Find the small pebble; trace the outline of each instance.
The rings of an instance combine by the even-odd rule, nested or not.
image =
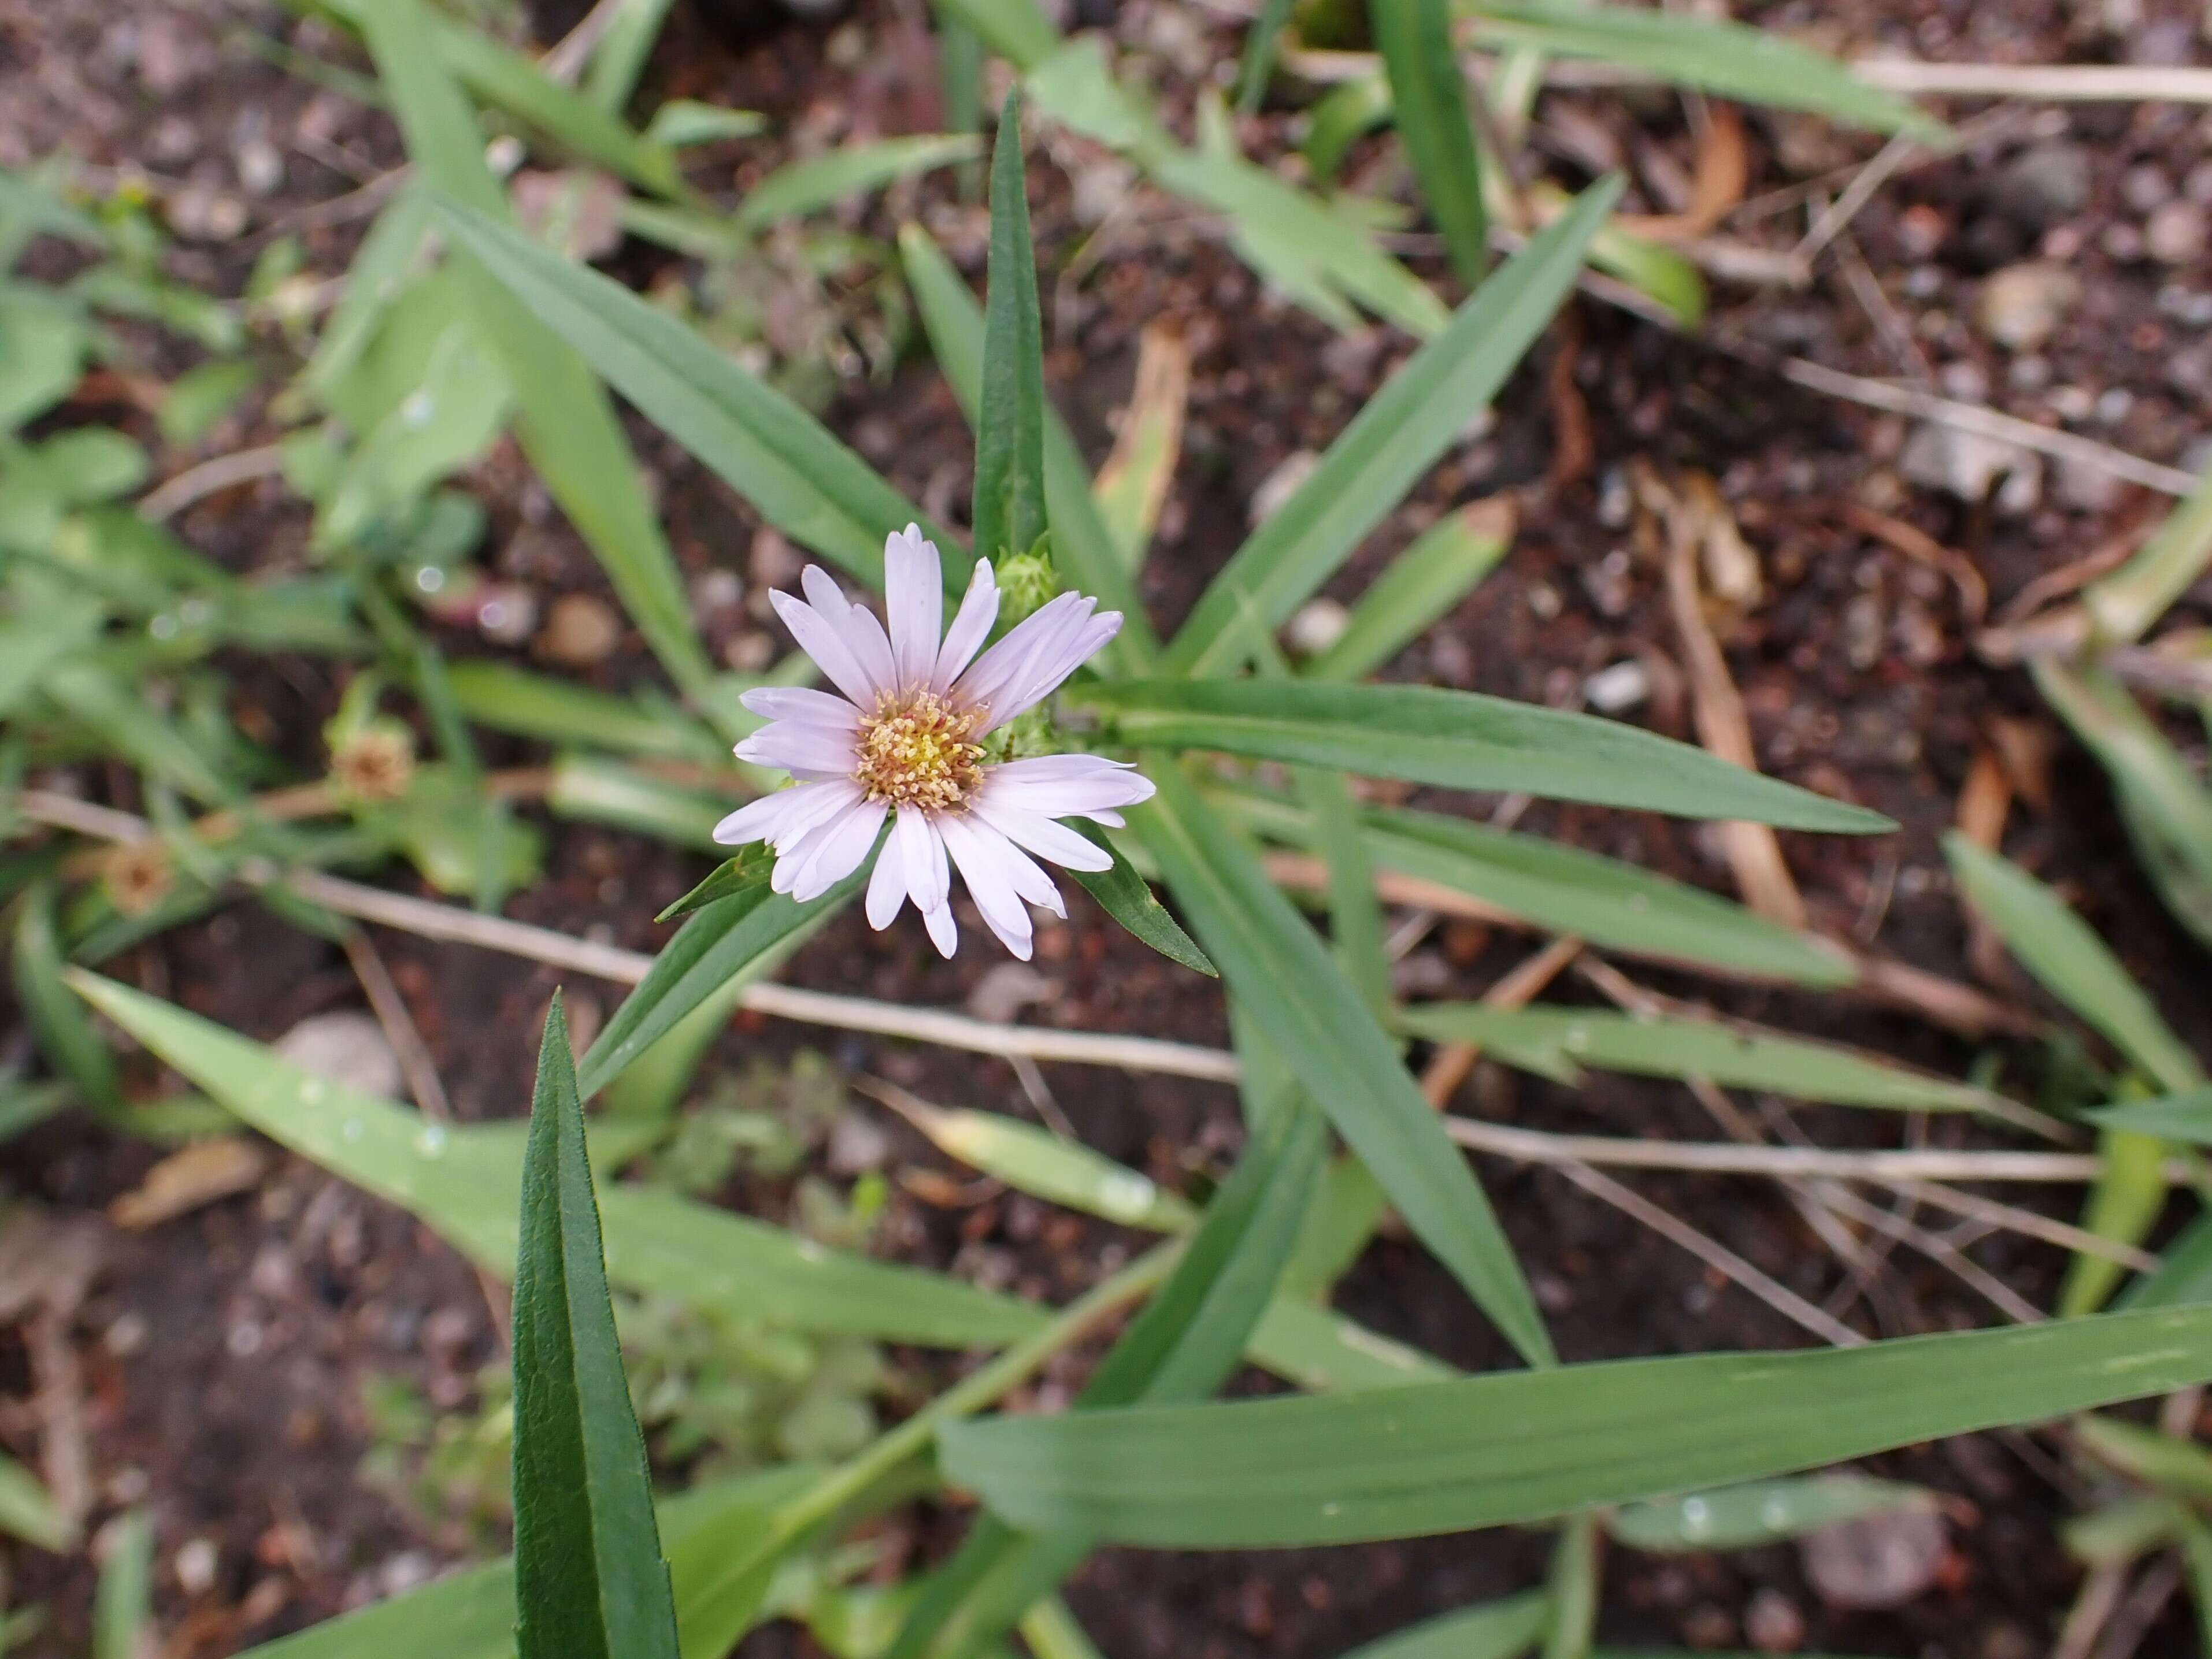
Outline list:
[[[2174,193],[2172,183],[2163,170],[2154,164],[2142,163],[2130,167],[2123,175],[2120,191],[2122,198],[2130,209],[2138,214],[2148,214],[2172,199]]]
[[[220,1567],[220,1549],[213,1539],[197,1537],[188,1541],[177,1550],[173,1560],[173,1571],[180,1589],[189,1596],[203,1595],[214,1586]]]
[[[1325,597],[1309,602],[1293,615],[1286,630],[1285,639],[1292,651],[1300,656],[1315,656],[1329,649],[1342,638],[1351,622],[1351,613],[1342,603]]]
[[[1311,451],[1295,451],[1283,458],[1254,491],[1248,506],[1249,519],[1255,526],[1266,523],[1289,501],[1319,465],[1320,457]]]
[[[1631,658],[1612,665],[1589,676],[1583,686],[1583,699],[1591,709],[1604,715],[1617,715],[1639,705],[1648,699],[1651,689],[1649,672],[1642,660]]]
[[[1948,1547],[1947,1525],[1941,1512],[1931,1505],[1913,1505],[1841,1523],[1812,1532],[1799,1541],[1799,1552],[1807,1577],[1821,1599],[1833,1608],[1881,1610],[1902,1606],[1936,1583]]]
[[[1804,1641],[1807,1633],[1806,1619],[1794,1602],[1779,1592],[1770,1588],[1755,1592],[1746,1611],[1743,1624],[1745,1638],[1755,1650],[1766,1654],[1787,1654],[1796,1651]]]
[[[2208,239],[2208,211],[2205,206],[2191,200],[2175,200],[2160,206],[2147,221],[2143,233],[2143,246],[2152,258],[2164,264],[2180,265],[2194,263],[2204,257]]]
[[[585,668],[604,662],[619,645],[623,631],[621,620],[611,606],[592,594],[572,593],[559,596],[548,609],[544,624],[535,641],[536,651],[546,659],[568,667]]]
[[[1983,286],[1978,312],[1982,330],[1997,343],[2016,352],[2033,352],[2045,343],[2081,295],[2078,279],[2063,267],[2041,261],[2010,266],[1992,275]]]

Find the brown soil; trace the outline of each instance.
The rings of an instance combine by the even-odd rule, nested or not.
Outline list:
[[[1850,530],[1838,509],[1894,473],[1906,431],[1583,300],[1510,386],[1488,433],[1456,448],[1331,590],[1353,595],[1412,531],[1454,503],[1516,491],[1523,529],[1506,564],[1392,673],[1558,705],[1610,663],[1680,657],[1660,576],[1619,512],[1629,461],[1712,472],[1762,560],[1773,598],[1727,641],[1766,769],[1878,807],[1905,826],[1886,841],[1788,839],[1790,862],[1817,914],[1921,966],[1967,978],[1964,928],[1936,845],[1995,719],[2044,719],[2025,681],[1976,659],[1945,582]],[[405,1374],[442,1404],[463,1403],[499,1340],[474,1275],[421,1226],[291,1163],[258,1191],[109,1247],[100,1282],[75,1324],[101,1518],[143,1499],[156,1517],[167,1653],[211,1659],[417,1580],[450,1560],[454,1543],[359,1481],[364,1377]],[[1032,163],[1054,390],[1092,458],[1103,456],[1146,324],[1172,318],[1194,348],[1185,462],[1144,585],[1156,621],[1171,625],[1242,536],[1252,493],[1291,452],[1321,448],[1410,348],[1389,330],[1342,338],[1267,295],[1210,228],[1173,203],[1133,211],[1074,282],[1051,282],[1085,241],[1068,173],[1097,167],[1085,146],[1050,138]],[[1887,300],[1937,368],[2024,413],[2038,401],[1972,324],[1982,275],[2035,249],[1988,183],[2030,141],[2077,145],[2094,165],[2090,202],[2065,217],[2086,298],[2045,353],[2051,381],[2104,401],[2100,437],[2159,460],[2179,461],[2203,403],[2176,366],[2203,336],[2159,302],[2185,279],[2127,256],[2131,168],[2194,182],[2208,136],[2187,112],[2087,107],[1907,174],[1875,196],[1853,231]],[[232,27],[302,35],[271,9],[201,13],[115,0],[0,3],[0,161],[69,146],[88,160],[238,197],[234,148],[256,124],[287,151],[286,176],[239,238],[183,245],[178,271],[234,290],[265,234],[398,160],[388,123],[222,45]],[[1878,1467],[1964,1499],[1942,1584],[1891,1614],[1824,1607],[1787,1548],[1670,1559],[1613,1552],[1600,1632],[1612,1643],[1738,1647],[1754,1598],[1786,1598],[1816,1650],[2003,1659],[2043,1651],[2078,1578],[2052,1536],[2069,1503],[2032,1443],[1984,1437],[1900,1453]],[[1107,1654],[1327,1656],[1427,1614],[1536,1582],[1546,1539],[1509,1531],[1371,1548],[1213,1557],[1102,1553],[1070,1590],[1075,1609]],[[804,142],[935,129],[934,70],[909,8],[872,0],[837,25],[715,27],[679,6],[653,72],[665,91],[764,111],[782,136],[703,159],[697,182],[729,196]],[[1803,1333],[1560,1178],[1489,1164],[1482,1171],[1570,1360],[1803,1343]],[[2072,894],[2191,1039],[2212,1050],[2202,962],[2136,873],[2094,770],[2062,742],[2051,814],[2023,808],[2007,849]],[[518,1114],[552,972],[503,958],[380,932],[384,954],[464,1118]],[[246,904],[137,951],[110,970],[258,1038],[359,996],[343,954]],[[885,1238],[902,1256],[1055,1299],[1091,1281],[1130,1241],[1001,1196],[945,1210],[896,1184]],[[1050,995],[1024,1017],[1067,1026],[1225,1041],[1219,1002],[1082,905],[1038,942]],[[1182,1188],[1226,1169],[1239,1123],[1227,1092],[1179,1081],[1053,1067],[1052,1095],[1087,1143]],[[2113,43],[2069,41],[2057,5],[1768,7],[1769,21],[1960,58],[2204,52],[2161,15]],[[509,914],[645,949],[666,936],[649,917],[699,876],[703,861],[615,832],[549,821],[550,873]],[[2023,516],[1901,487],[1892,509],[1971,557],[1998,602],[2142,518],[2149,501],[2053,482]],[[955,514],[967,491],[965,429],[934,370],[913,357],[890,378],[840,387],[831,422],[915,497]],[[1468,1368],[1507,1363],[1501,1343],[1421,1252],[1385,1238],[1344,1283],[1345,1310]],[[1817,1302],[1842,1275],[1774,1188],[1740,1182],[1638,1179],[1640,1190]],[[1899,369],[1871,316],[1832,275],[1807,292],[1722,290],[1714,333],[1873,374]],[[956,1007],[995,962],[985,949],[942,965],[911,927],[876,936],[848,915],[793,964],[797,984]],[[1705,1139],[1712,1126],[1680,1092],[1607,1079],[1577,1093],[1486,1068],[1472,1084],[1485,1115],[1560,1129]],[[938,1099],[1029,1111],[1006,1066],[741,1019],[721,1041],[721,1063],[810,1044]],[[1657,987],[1958,1073],[1978,1050],[1916,1019],[1852,1002],[1650,976]],[[489,562],[544,600],[605,586],[509,449],[471,480],[492,512]],[[93,1211],[133,1185],[155,1154],[73,1119],[7,1147],[5,1192]],[[760,551],[750,514],[665,440],[634,424],[689,572],[746,572]],[[1539,805],[1522,826],[1724,891],[1728,867],[1696,827],[1650,816]],[[297,557],[306,524],[276,492],[246,489],[204,503],[179,524],[191,542],[242,570]],[[1849,1317],[1881,1335],[1951,1329],[1994,1317],[1954,1281],[1901,1253]],[[308,770],[337,687],[325,664],[231,664],[278,746]],[[1671,100],[1577,99],[1583,148],[1685,162],[1692,144]],[[1527,939],[1457,927],[1421,945],[1404,969],[1425,995],[1475,995],[1529,948]],[[53,1611],[35,1659],[83,1651],[92,1567],[23,1552],[14,1594]],[[854,218],[876,234],[920,209],[980,278],[981,219],[942,174]],[[1131,3],[1116,26],[1131,44],[1232,52],[1237,33],[1209,12]],[[1824,141],[1846,162],[1872,148],[1753,117],[1753,193],[1789,185]],[[2027,1296],[2047,1300],[2063,1262],[2055,1251],[1998,1238],[1973,1256]],[[1798,1114],[1823,1142],[1875,1144],[1895,1127],[1842,1112]],[[168,1564],[196,1538],[218,1546],[215,1582],[187,1595]],[[359,222],[304,228],[312,267],[340,270]],[[1588,421],[1594,466],[1551,479],[1573,405]],[[1247,146],[1273,156],[1294,146],[1287,110],[1250,122]],[[0,1396],[24,1396],[29,1363],[15,1335],[0,1335]],[[652,677],[635,639],[592,676],[612,686]],[[911,1523],[918,1548],[949,1548],[963,1519],[924,1513]],[[760,626],[743,604],[706,619],[718,650]],[[893,1171],[942,1161],[895,1125]],[[1678,696],[1633,717],[1690,736]],[[2184,1650],[2178,1606],[2141,1650]],[[668,262],[633,247],[617,267],[644,282]],[[1379,187],[1389,163],[1370,142],[1352,170]],[[781,1214],[781,1190],[747,1192],[760,1214]],[[612,988],[570,984],[604,1014]]]

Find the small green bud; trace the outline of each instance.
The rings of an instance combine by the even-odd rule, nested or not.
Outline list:
[[[1032,615],[1061,590],[1052,559],[1048,532],[1027,554],[1003,554],[996,563],[995,574],[1000,594],[1000,622],[1010,626]]]

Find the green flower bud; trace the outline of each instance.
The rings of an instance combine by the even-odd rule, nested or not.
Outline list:
[[[1000,555],[994,572],[1001,596],[998,620],[1003,625],[1011,626],[1032,615],[1061,590],[1051,556],[1048,536],[1041,536],[1034,548],[1027,554]]]

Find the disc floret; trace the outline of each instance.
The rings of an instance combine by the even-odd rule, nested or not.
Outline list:
[[[931,690],[888,693],[878,699],[875,714],[861,724],[854,747],[856,761],[854,777],[869,801],[928,813],[962,809],[980,784],[983,748],[969,739],[981,720],[980,711],[960,709]]]

